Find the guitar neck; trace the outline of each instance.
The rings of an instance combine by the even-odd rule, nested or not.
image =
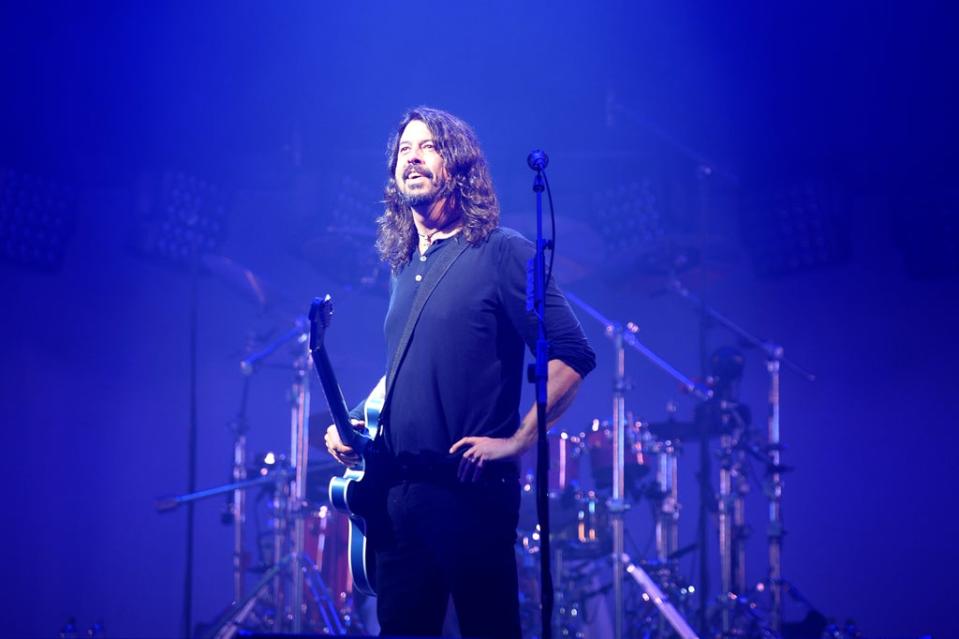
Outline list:
[[[311,352],[315,368],[317,372],[336,428],[343,443],[355,449],[361,449],[365,443],[362,437],[352,426],[347,405],[324,347],[320,345]]]

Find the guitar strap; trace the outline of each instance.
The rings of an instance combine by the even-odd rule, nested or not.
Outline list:
[[[387,374],[384,405],[381,414],[388,422],[388,413],[392,390],[396,375],[405,356],[414,330],[423,308],[434,290],[456,260],[468,247],[468,243],[462,239],[461,234],[456,234],[455,239],[457,246],[448,250],[440,251],[436,257],[436,261],[427,273],[423,280],[414,300],[408,317],[395,351],[390,369]]]

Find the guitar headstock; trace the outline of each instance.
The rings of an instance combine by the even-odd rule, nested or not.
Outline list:
[[[316,350],[322,343],[325,335],[325,331],[329,326],[332,320],[333,312],[333,304],[331,296],[328,294],[321,298],[314,298],[309,311],[310,329],[310,351]]]

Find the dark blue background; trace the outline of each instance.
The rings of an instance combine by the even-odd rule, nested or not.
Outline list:
[[[382,374],[384,293],[344,287],[327,265],[351,259],[350,243],[327,242],[307,260],[303,244],[325,233],[343,191],[357,196],[356,225],[369,224],[385,179],[385,138],[404,109],[421,103],[448,109],[474,125],[488,154],[507,220],[528,230],[533,203],[525,157],[532,147],[546,148],[559,215],[559,254],[575,255],[584,270],[560,272],[561,283],[612,317],[637,321],[644,342],[690,375],[699,369],[696,317],[670,296],[651,296],[663,280],[616,267],[591,235],[594,194],[649,174],[668,185],[677,242],[708,229],[716,252],[686,282],[746,328],[782,343],[788,354],[820,376],[814,385],[784,373],[782,427],[787,450],[785,575],[829,617],[856,619],[869,636],[953,636],[959,631],[950,602],[957,565],[954,480],[957,277],[911,278],[895,238],[911,225],[929,225],[917,200],[945,197],[948,220],[958,216],[957,199],[946,195],[956,167],[956,23],[945,2],[686,3],[656,2],[556,3],[37,3],[0,9],[0,167],[43,176],[76,190],[76,226],[61,269],[51,273],[0,263],[3,350],[0,413],[6,494],[1,506],[4,543],[1,635],[53,636],[70,615],[85,625],[102,618],[112,636],[167,637],[180,632],[185,517],[154,513],[152,498],[185,489],[188,415],[189,273],[133,251],[145,175],[178,169],[220,185],[229,195],[229,232],[219,252],[272,282],[285,298],[264,312],[236,285],[212,275],[201,277],[199,315],[199,486],[227,481],[232,457],[228,424],[239,406],[242,381],[237,364],[252,334],[284,330],[315,294],[333,290],[339,303],[333,359],[348,398],[357,398]],[[827,178],[841,187],[851,240],[848,261],[780,278],[758,278],[740,242],[737,211],[752,189],[795,176]],[[219,522],[221,499],[197,505],[195,618],[212,619],[231,599],[231,531]],[[284,350],[251,384],[250,453],[288,447],[288,355]],[[580,314],[600,361],[563,423],[574,429],[610,415],[611,348],[600,326]],[[693,407],[656,368],[629,352],[630,408],[645,419],[661,420],[670,399],[688,416]],[[692,149],[738,180],[718,175],[705,221],[695,211],[696,164],[680,147]],[[757,488],[750,496],[749,579],[762,579],[765,567],[762,493]],[[761,420],[765,395],[764,361],[754,351],[748,355],[743,397]],[[683,543],[695,533],[694,450],[683,456]],[[645,542],[650,523],[637,514],[633,534]],[[711,347],[733,342],[714,330]]]

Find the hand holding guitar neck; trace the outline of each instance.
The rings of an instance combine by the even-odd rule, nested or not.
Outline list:
[[[335,423],[328,426],[324,439],[326,447],[330,455],[340,463],[348,467],[352,467],[358,464],[362,458],[353,448],[343,443]],[[363,421],[354,419],[350,421],[355,429],[365,431],[367,424]]]

